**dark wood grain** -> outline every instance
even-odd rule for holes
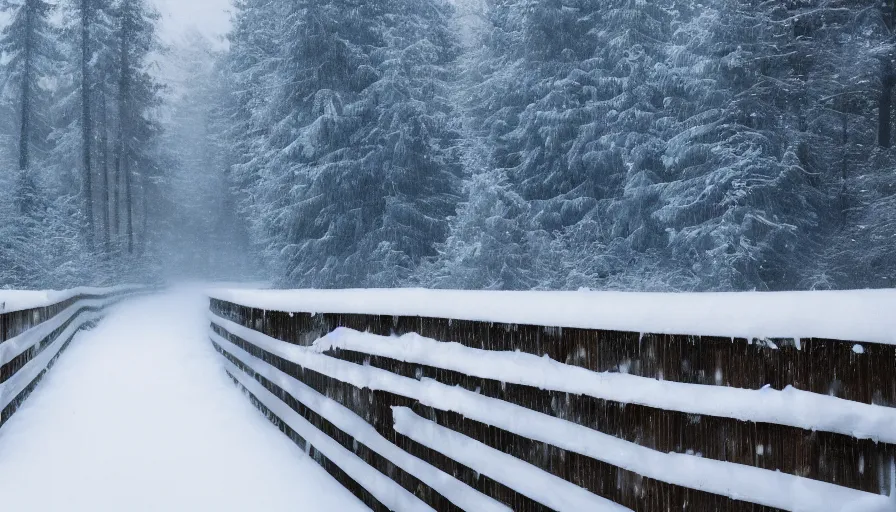
[[[396,433],[393,428],[392,406],[412,407],[421,416],[527,462],[607,498],[639,511],[705,510],[748,511],[770,511],[776,509],[657,481],[588,457],[486,425],[451,412],[421,405],[412,399],[376,390],[360,389],[303,367],[266,351],[217,326],[212,326],[216,332],[247,352],[297,379],[348,408],[376,428],[381,435],[403,449],[514,509],[522,511],[545,510],[544,506],[511,489],[459,468],[457,463],[429,448],[425,449]],[[480,388],[480,392],[508,397],[514,395],[532,409],[552,414],[552,400],[540,390],[500,390],[500,383],[488,391],[478,383],[468,381],[469,377],[456,375],[454,381],[440,369],[428,369],[444,382]],[[404,363],[392,365],[392,361],[355,355],[363,360],[344,352],[331,355],[352,362],[381,367],[412,378],[419,378],[426,374]]]

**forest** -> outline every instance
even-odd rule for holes
[[[40,288],[187,278],[266,282],[289,288],[407,287],[522,290],[757,291],[888,288],[896,277],[896,164],[892,91],[896,83],[896,0],[235,0],[231,30],[224,42],[196,34],[174,48],[158,38],[158,12],[144,0],[0,0],[0,288]]]

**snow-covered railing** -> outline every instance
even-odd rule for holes
[[[411,290],[383,291],[274,291],[218,290],[211,293],[211,338],[228,372],[280,428],[374,510],[503,510],[892,511],[896,505],[896,292],[668,295],[641,294],[460,292]]]
[[[94,323],[102,317],[104,309],[126,298],[142,292],[145,288],[137,286],[121,286],[113,288],[82,288],[64,291],[37,292],[33,291],[0,291],[0,428],[15,413],[69,344],[77,332]]]

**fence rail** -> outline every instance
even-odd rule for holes
[[[72,292],[49,304],[12,311],[0,314],[0,428],[4,425],[21,406],[52,367],[79,331],[89,327],[101,319],[106,308],[144,291],[142,287],[121,287],[112,289],[94,289]]]
[[[649,334],[390,315],[267,311],[212,298],[210,340],[223,356],[228,373],[279,427],[373,510],[481,510],[504,507],[522,511],[604,509],[663,511],[884,510],[893,491],[896,453],[896,345],[816,339],[747,339]]]

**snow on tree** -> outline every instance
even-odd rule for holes
[[[59,4],[64,16],[53,16],[47,0],[0,0],[9,23],[0,34],[3,95],[0,104],[0,165],[9,170],[0,183],[0,266],[0,286],[24,286],[61,279],[95,281],[154,274],[165,266],[200,269],[248,267],[284,286],[418,286],[504,289],[769,290],[890,286],[896,277],[894,203],[893,90],[896,85],[895,4],[876,0],[654,0],[317,0],[238,0],[228,50],[211,51],[203,38],[189,39],[168,55],[155,38],[157,15],[144,0],[69,0]],[[163,91],[153,59],[177,60],[190,69],[178,91]]]
[[[259,80],[264,85],[254,92],[272,100],[242,99],[255,107],[249,125],[271,127],[256,133],[254,147],[261,149],[236,168],[242,182],[252,184],[250,213],[256,238],[290,283],[317,286],[394,286],[407,279],[422,259],[435,254],[434,243],[444,241],[448,217],[455,212],[460,169],[453,157],[454,133],[446,84],[460,44],[448,28],[450,8],[438,1],[392,1],[388,2],[307,2],[269,3],[263,8],[279,17],[273,53],[257,58],[255,40],[265,35],[249,32],[245,40],[235,39],[232,60],[242,70],[259,69],[267,77]],[[259,16],[258,10],[245,12],[246,18]]]

